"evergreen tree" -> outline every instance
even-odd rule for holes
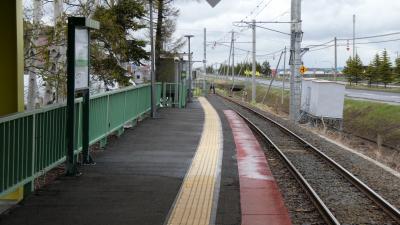
[[[365,71],[364,77],[368,82],[369,86],[370,86],[374,83],[378,82],[379,80],[379,70],[381,62],[381,60],[378,54],[376,54],[374,59],[372,61],[367,68],[366,73]]]
[[[186,38],[182,37],[175,39],[173,35],[176,29],[176,20],[179,15],[179,9],[172,4],[176,1],[172,0],[153,0],[155,8],[157,14],[156,18],[155,47],[155,67],[160,69],[161,65],[161,54],[173,54],[177,52],[181,48],[186,44]],[[156,77],[160,77],[160,71],[156,69]]]
[[[386,50],[384,50],[384,51],[381,58],[381,63],[379,67],[380,80],[383,84],[384,83],[386,89],[387,84],[389,84],[393,82],[394,80],[393,72],[391,66],[392,68],[392,64]]]
[[[396,79],[399,80],[400,80],[400,57],[398,57],[395,61],[395,71],[394,69]]]
[[[362,79],[364,72],[364,70],[362,62],[359,56],[357,54],[354,59],[351,57],[346,61],[346,65],[343,71],[344,74],[347,78],[350,83],[350,85],[353,83],[359,84],[357,83]]]
[[[91,37],[93,39],[91,49],[91,62],[94,75],[95,74],[108,85],[113,85],[116,81],[122,86],[129,85],[130,77],[125,76],[126,69],[122,66],[124,62],[134,62],[141,65],[141,59],[148,59],[148,55],[144,48],[146,44],[145,40],[138,39],[131,34],[145,27],[146,26],[139,22],[145,15],[144,5],[138,1],[130,0],[120,0],[108,6],[101,6],[97,7],[93,15],[93,19],[98,20],[101,24],[100,30],[93,30]]]
[[[214,70],[213,66],[207,66],[206,69],[206,73],[209,74],[214,74],[215,71]]]
[[[262,63],[262,68],[261,73],[266,76],[271,76],[272,71],[271,68],[270,64],[267,60]]]

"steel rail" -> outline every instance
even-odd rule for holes
[[[272,145],[275,150],[283,160],[295,178],[302,187],[307,193],[314,205],[320,213],[326,223],[332,225],[340,225],[340,224],[333,214],[321,199],[316,192],[307,181],[296,168],[291,162],[284,154],[282,150],[276,145],[274,143],[265,133],[247,118],[236,110],[234,111],[245,120],[245,122],[249,124],[253,130],[254,130],[262,137],[271,145]]]
[[[301,142],[311,149],[312,149],[315,154],[328,162],[338,171],[350,182],[361,191],[365,194],[380,207],[393,219],[400,224],[400,211],[372,189],[342,166],[336,162],[320,150],[307,141],[296,134],[281,124],[270,118],[245,105],[230,98],[221,95],[217,95],[233,103],[242,107],[263,119],[267,120],[275,125],[286,133],[294,137]],[[240,113],[235,110],[239,115],[244,118]],[[272,141],[268,138],[269,142]],[[276,148],[275,144],[273,148]],[[248,121],[246,117],[245,120]]]

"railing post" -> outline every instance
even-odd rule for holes
[[[107,111],[106,116],[106,122],[105,120],[106,126],[106,130],[104,132],[105,134],[108,134],[110,125],[109,118],[109,93],[107,96],[106,113]],[[100,147],[100,148],[104,148],[107,144],[107,135],[105,137],[101,139],[99,143]]]
[[[135,111],[136,115],[137,120],[138,118],[140,113],[139,110],[139,97],[140,97],[139,93],[140,89],[138,89],[140,88],[136,89],[136,97],[137,95],[136,100],[136,109]]]
[[[34,191],[34,181],[36,161],[35,162],[36,152],[36,114],[33,114],[32,117],[32,142],[31,163],[31,171],[30,176],[31,174],[32,181],[24,185],[24,196],[26,196],[30,194]]]
[[[127,112],[126,114],[127,108],[127,91],[124,91],[124,116],[123,120],[126,121],[127,120],[126,116]]]
[[[163,83],[163,100],[164,106],[166,103],[166,90],[167,84],[165,83]]]
[[[90,101],[89,90],[85,90],[83,96],[83,103],[81,104],[82,108],[82,119],[83,123],[82,132],[83,133],[82,140],[82,148],[83,164],[93,164],[94,162],[93,158],[90,156],[89,147],[89,141],[90,143],[89,136],[89,119]]]

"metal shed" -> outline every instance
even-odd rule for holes
[[[316,80],[316,78],[303,78],[302,82],[302,86],[301,103],[301,110],[304,111],[308,112],[309,110],[310,102],[308,101],[311,99],[306,97],[310,95],[309,92],[311,92],[311,84],[313,80]]]
[[[311,116],[324,118],[341,119],[343,118],[344,99],[345,93],[345,85],[339,83],[323,80],[312,79],[314,80],[303,80],[302,99],[302,110],[311,115]]]

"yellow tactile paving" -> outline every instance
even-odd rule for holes
[[[201,139],[189,170],[186,175],[168,220],[167,225],[207,225],[210,223],[213,206],[214,189],[216,188],[216,183],[218,176],[218,168],[223,142],[222,130],[220,118],[215,110],[211,105],[204,97],[200,97],[199,100],[205,112],[205,120]]]

